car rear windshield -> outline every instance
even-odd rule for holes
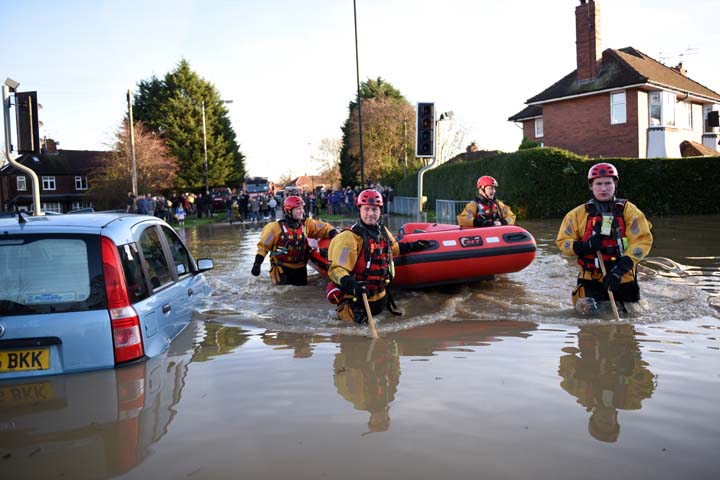
[[[106,297],[104,287],[99,237],[92,235],[71,235],[35,234],[33,235],[0,235],[0,315],[19,315],[93,310],[106,308]]]

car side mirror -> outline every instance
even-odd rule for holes
[[[212,259],[206,258],[202,258],[204,259],[198,259],[197,262],[198,271],[201,272],[209,270],[214,268],[214,264]]]

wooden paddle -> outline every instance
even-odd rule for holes
[[[617,321],[620,321],[619,313],[616,305],[613,292],[609,288],[607,292],[610,301],[612,310]],[[607,275],[606,268],[600,251],[597,251],[596,254],[599,262],[603,277],[604,279]]]
[[[363,292],[362,297],[368,319],[368,324],[370,331],[372,339],[377,339],[378,335],[376,330],[374,321],[369,304],[367,297],[367,293]]]

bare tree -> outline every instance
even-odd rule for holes
[[[111,145],[111,154],[95,168],[92,175],[93,179],[91,189],[94,195],[96,205],[102,209],[124,207],[127,192],[131,191],[131,156],[128,123],[126,119],[116,132],[114,141]],[[178,166],[176,158],[170,155],[169,151],[163,140],[146,129],[141,122],[135,122],[135,142],[136,164],[139,194],[150,192],[161,193],[171,189],[178,172]]]
[[[320,163],[321,167],[320,176],[326,181],[331,184],[339,183],[341,178],[339,165],[340,157],[340,151],[342,147],[342,140],[333,138],[324,138],[321,141],[317,154],[312,156],[312,160]]]
[[[465,139],[469,131],[461,122],[454,119],[452,120],[437,122],[437,136],[438,142],[436,146],[437,150],[436,154],[438,160],[437,164],[442,164],[453,158],[464,151],[464,147]]]

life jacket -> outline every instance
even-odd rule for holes
[[[503,220],[500,214],[500,210],[495,200],[487,200],[479,197],[476,201],[477,209],[476,213],[475,218],[478,218],[490,220]]]
[[[358,222],[350,227],[346,228],[361,237],[363,241],[363,247],[357,260],[354,268],[352,274],[357,281],[364,281],[369,291],[369,296],[373,296],[385,290],[386,286],[392,281],[392,256],[389,238],[386,230],[383,225],[379,224],[379,240],[364,226]]]
[[[600,251],[603,261],[609,270],[624,253],[627,242],[625,235],[626,227],[624,217],[624,211],[627,201],[626,199],[614,199],[611,212],[613,217],[611,232],[610,236],[603,236],[602,238]],[[593,198],[584,205],[588,216],[587,221],[586,228],[581,241],[586,241],[595,234],[599,234],[603,219],[602,213],[598,208],[594,200]],[[578,264],[586,270],[596,273],[601,271],[596,252],[578,257]]]
[[[286,219],[281,219],[277,221],[281,228],[281,235],[276,248],[273,254],[272,258],[276,263],[281,265],[287,263],[306,263],[309,257],[309,247],[304,229],[304,221],[299,221],[297,227],[293,228]]]

